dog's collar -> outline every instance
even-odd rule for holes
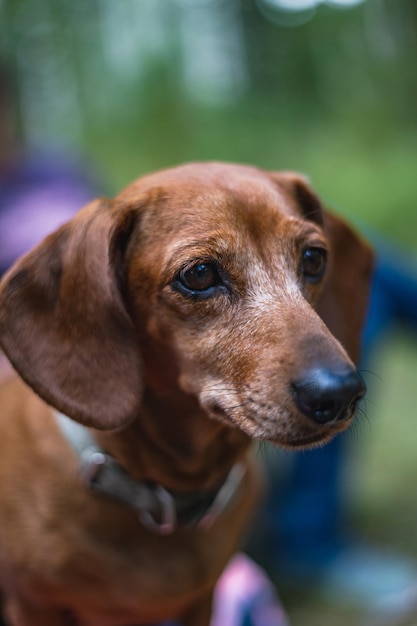
[[[56,420],[63,434],[80,459],[82,477],[85,483],[93,492],[109,496],[125,502],[136,510],[143,525],[149,529],[160,534],[172,534],[176,529],[197,527],[207,530],[234,499],[238,491],[245,472],[244,466],[241,462],[234,465],[223,483],[215,489],[182,494],[169,491],[161,485],[147,482],[139,482],[132,478],[115,459],[106,453],[99,447],[88,429],[59,412],[55,412]]]

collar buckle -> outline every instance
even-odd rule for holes
[[[82,456],[81,477],[86,486],[94,491],[118,497],[133,505],[137,504],[136,508],[141,522],[148,530],[165,535],[171,534],[177,529],[177,517],[174,497],[161,485],[150,485],[134,483],[117,462],[109,455],[92,446],[83,451]],[[127,496],[123,497],[124,488],[128,488]]]
[[[141,509],[137,512],[142,523],[147,529],[162,535],[168,535],[173,533],[177,527],[177,519],[175,503],[173,496],[160,484],[153,486],[152,490],[160,509],[160,520],[156,520],[153,514],[149,511],[145,509]]]
[[[123,502],[136,510],[142,525],[152,532],[164,535],[171,534],[180,528],[198,528],[204,530],[209,529],[223,512],[231,504],[238,493],[246,471],[244,463],[239,462],[234,465],[223,483],[214,493],[214,497],[210,494],[209,499],[201,511],[201,493],[188,495],[184,505],[184,495],[172,493],[159,484],[138,481],[128,474],[114,458],[104,452],[96,443],[89,430],[60,413],[56,412],[55,416],[62,433],[80,460],[82,480],[86,486],[94,492]],[[183,514],[188,508],[188,515]],[[198,513],[194,510],[199,506]]]

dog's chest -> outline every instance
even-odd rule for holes
[[[58,528],[45,528],[32,545],[28,543],[14,554],[14,580],[20,582],[25,592],[44,602],[47,597],[55,605],[67,607],[78,616],[83,626],[125,626],[129,624],[158,623],[178,614],[186,607],[195,591],[217,575],[216,550],[210,551],[205,548],[205,542],[195,542],[193,538],[155,537],[140,529],[135,536],[132,532],[132,524],[126,524],[107,532],[101,529],[83,526],[75,527],[65,522]]]
[[[8,581],[12,581],[14,593],[33,598],[36,603],[66,608],[77,617],[73,622],[85,626],[126,626],[159,623],[182,614],[200,592],[213,586],[234,549],[252,503],[247,491],[250,472],[246,473],[241,492],[233,503],[210,530],[181,531],[169,536],[161,536],[144,529],[135,510],[128,505],[102,495],[92,494],[80,479],[78,460],[61,436],[50,415],[40,406],[36,419],[25,420],[16,413],[13,420],[9,419],[0,447],[0,510],[2,514],[0,529],[0,585],[7,589]]]
[[[20,525],[19,538],[12,547],[11,561],[14,572],[13,578],[22,582],[22,589],[43,601],[47,597],[55,605],[69,607],[83,626],[121,626],[159,623],[182,612],[190,602],[196,590],[214,581],[224,564],[218,561],[216,532],[206,535],[203,531],[183,532],[167,537],[157,535],[143,529],[134,512],[123,505],[87,493],[66,496],[66,507],[56,506],[56,510],[44,510],[39,499],[37,514],[15,520],[16,528]],[[221,561],[229,556],[222,545]],[[55,504],[61,499],[55,493]]]

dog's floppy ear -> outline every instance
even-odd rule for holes
[[[60,228],[15,264],[0,283],[0,345],[24,380],[47,402],[62,412],[86,425],[104,429],[109,429],[122,426],[134,419],[140,406],[142,386],[141,379],[142,365],[133,325],[125,308],[121,289],[123,255],[135,218],[135,213],[105,200],[96,200],[87,206],[69,222]]]
[[[373,253],[365,241],[342,219],[324,209],[320,200],[303,176],[292,172],[281,172],[274,175],[274,179],[305,218],[314,222],[323,228],[330,244],[327,275],[325,285],[316,307],[317,311],[332,333],[342,344],[353,361],[357,363],[360,357],[361,335],[366,313],[373,266]]]
[[[345,348],[352,360],[357,363],[360,357],[362,328],[365,321],[371,282],[373,266],[373,253],[368,244],[342,219],[324,210],[324,228],[330,243],[330,248],[328,273],[325,285],[317,306],[317,311],[331,331],[339,340]]]

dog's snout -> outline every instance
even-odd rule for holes
[[[315,368],[305,372],[302,377],[293,382],[292,386],[295,393],[295,400],[298,407],[303,414],[317,423],[324,424],[346,420],[352,417],[360,400],[365,394],[366,389],[363,381],[359,374],[352,368],[337,372],[323,368]]]

